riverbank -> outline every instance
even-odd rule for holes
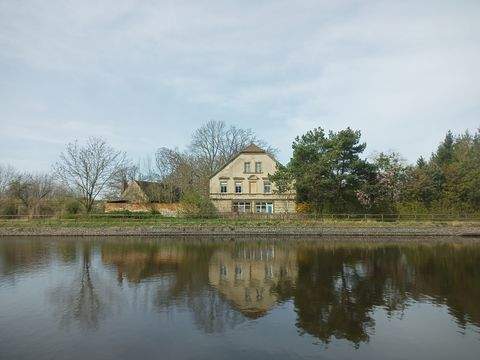
[[[75,219],[45,219],[23,220],[0,220],[0,236],[120,236],[205,235],[258,235],[262,234],[283,235],[348,236],[454,236],[480,237],[480,222],[463,222],[459,221],[439,222],[407,222],[349,221],[329,221],[285,219],[204,219],[168,218],[132,219],[79,218]]]

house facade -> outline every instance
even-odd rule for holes
[[[211,200],[219,212],[224,213],[234,212],[241,213],[282,213],[295,212],[295,191],[281,194],[277,193],[274,185],[269,179],[269,175],[274,174],[277,169],[278,163],[272,156],[262,149],[257,146],[252,144],[239,153],[215,174],[210,178],[209,191]]]

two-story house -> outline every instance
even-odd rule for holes
[[[276,213],[295,212],[295,194],[293,191],[281,194],[277,192],[274,185],[269,181],[269,175],[275,173],[278,163],[272,156],[262,149],[255,145],[251,144],[235,156],[210,178],[210,198],[219,212],[224,213],[230,212],[255,213]]]

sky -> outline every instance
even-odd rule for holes
[[[295,137],[315,127],[338,130],[349,126],[362,131],[362,139],[367,142],[366,156],[381,151],[398,151],[411,163],[421,155],[429,156],[449,129],[457,133],[480,128],[480,1],[444,0],[389,1],[295,0],[188,1],[118,0],[0,0],[0,162],[28,171],[48,171],[68,142],[99,135],[135,160],[151,155],[161,146],[185,148],[194,129],[211,119],[246,128],[251,128],[262,138],[279,149],[279,161],[287,162],[291,155],[291,144]]]

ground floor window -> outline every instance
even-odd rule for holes
[[[255,205],[255,212],[260,213],[273,213],[273,203],[271,202],[257,202]]]
[[[243,213],[246,212],[250,212],[251,210],[251,203],[249,202],[241,201],[237,201],[232,203],[232,211],[235,212]]]

